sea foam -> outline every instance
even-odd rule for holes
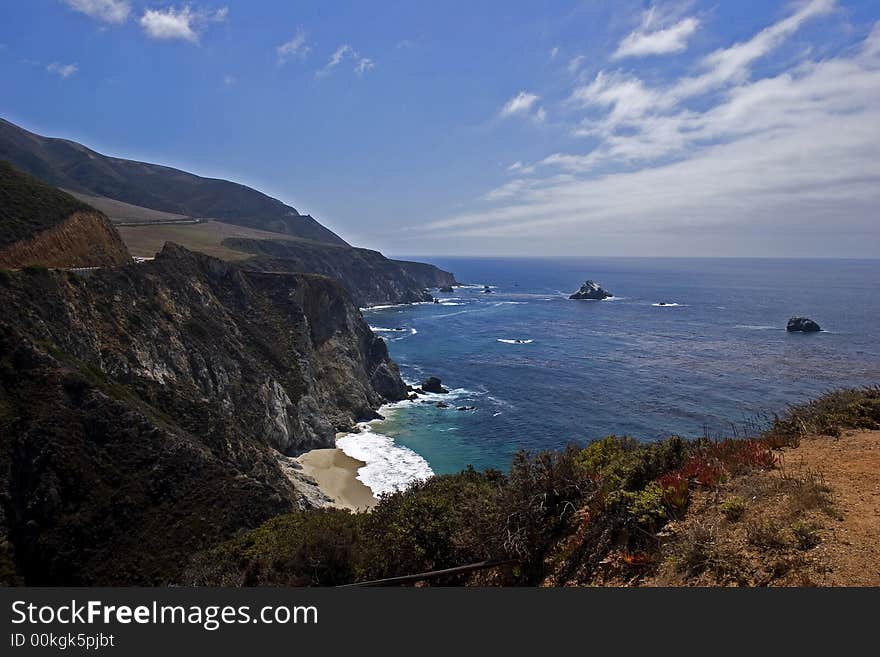
[[[432,477],[434,473],[425,459],[409,448],[396,444],[392,438],[374,431],[370,423],[362,423],[358,425],[362,432],[346,434],[336,441],[336,445],[346,454],[365,463],[357,472],[357,479],[369,487],[375,496],[402,490],[416,482]]]

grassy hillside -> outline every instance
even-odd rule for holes
[[[15,169],[7,162],[0,162],[0,249],[18,241],[29,238],[42,231],[61,223],[77,211],[89,211],[93,209],[70,195],[43,183],[36,179]]]
[[[785,470],[783,455],[809,431],[837,435],[848,429],[880,429],[880,388],[840,391],[788,411],[763,434],[752,439],[686,441],[675,437],[652,445],[611,436],[579,449],[517,456],[509,473],[469,471],[436,477],[384,498],[368,515],[336,510],[287,514],[199,556],[189,569],[188,583],[235,585],[332,585],[432,571],[486,561],[516,560],[516,564],[431,580],[435,584],[515,585],[674,584],[804,584],[811,570],[797,570],[824,535],[811,523],[836,517],[831,491],[816,472]],[[742,543],[721,543],[721,532],[742,519],[734,533]],[[819,444],[833,444],[827,436]]]

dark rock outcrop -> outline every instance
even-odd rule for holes
[[[601,300],[612,297],[613,295],[602,287],[600,284],[591,280],[587,280],[580,288],[578,291],[570,295],[569,299],[580,300]]]
[[[282,512],[324,504],[327,500],[287,457],[313,447],[332,447],[335,433],[371,416],[382,402],[404,398],[405,388],[382,340],[375,337],[339,283],[323,276],[255,272],[168,244],[155,262],[96,270],[85,278],[65,271],[25,270],[0,276],[0,306],[16,311],[0,315],[0,547],[1,573],[10,569],[26,584],[163,584],[174,581],[189,555]]]
[[[449,391],[442,386],[441,378],[430,376],[421,384],[421,390],[428,393],[447,394]]]
[[[821,328],[817,322],[805,317],[796,316],[789,318],[786,329],[789,332],[820,332]]]

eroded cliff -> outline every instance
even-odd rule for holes
[[[282,511],[319,505],[325,501],[285,455],[333,445],[335,431],[372,416],[383,401],[402,398],[405,388],[382,340],[374,336],[338,282],[322,276],[258,272],[168,245],[154,262],[82,273],[32,270],[0,273],[0,305],[15,310],[0,319],[0,534],[0,568],[31,584],[161,583],[173,580],[189,554]]]
[[[246,264],[251,268],[275,271],[300,272],[313,272],[332,277],[340,281],[358,306],[363,307],[371,305],[409,303],[433,300],[428,288],[457,284],[453,275],[429,264],[392,260],[377,251],[360,248],[316,244],[305,241],[230,238],[223,241],[225,246],[254,255]]]

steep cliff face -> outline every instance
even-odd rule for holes
[[[398,260],[392,260],[420,285],[427,288],[437,288],[447,286],[459,285],[453,273],[445,271],[433,265],[419,262]]]
[[[403,398],[404,386],[382,340],[375,337],[338,283],[322,276],[255,272],[168,244],[155,262],[77,274],[57,271],[4,272],[0,277],[0,304],[16,311],[0,317],[0,510],[0,575],[5,548],[7,564],[28,583],[159,583],[172,580],[190,553],[281,511],[323,504],[325,500],[285,456],[333,444],[335,431],[371,416],[383,401]]]
[[[18,268],[30,265],[66,268],[121,265],[132,260],[121,239],[104,215],[66,193],[51,187],[15,169],[6,162],[0,162],[0,268]]]
[[[302,272],[314,272],[334,278],[340,281],[358,306],[382,304],[410,303],[431,300],[432,296],[427,292],[427,288],[456,283],[453,275],[428,264],[395,261],[387,258],[377,251],[359,248],[318,245],[302,241],[263,240],[228,238],[222,243],[228,247],[255,255],[246,264],[252,268],[273,271]]]

